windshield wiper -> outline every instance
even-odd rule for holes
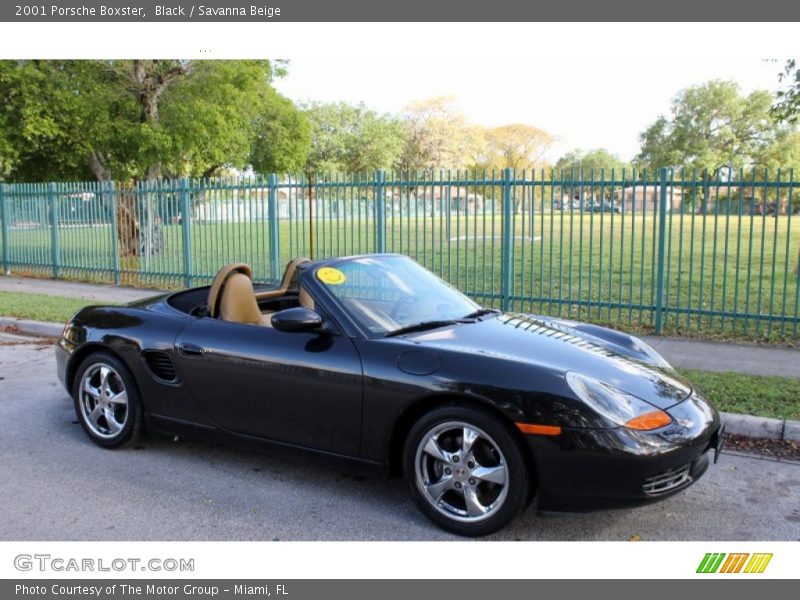
[[[498,309],[484,308],[480,308],[470,313],[462,318],[465,319],[472,319],[476,318],[490,314],[499,314],[502,312]]]
[[[391,337],[408,333],[428,330],[455,324],[469,322],[469,321],[452,319],[448,320],[431,320],[418,323],[407,326],[388,332],[384,337]]]

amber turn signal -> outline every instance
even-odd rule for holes
[[[632,419],[625,423],[625,426],[631,429],[647,431],[657,429],[665,426],[671,423],[672,421],[671,417],[665,412],[661,410],[654,410],[642,414]]]
[[[523,423],[516,423],[517,427],[524,433],[529,434],[545,435],[554,436],[561,434],[561,427],[559,426],[542,425]]]

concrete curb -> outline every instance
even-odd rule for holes
[[[0,328],[10,327],[14,327],[22,334],[39,337],[59,337],[64,327],[64,324],[37,321],[13,318],[14,317],[0,317]]]
[[[794,441],[800,441],[800,421],[785,420],[747,415],[728,413],[722,412],[722,418],[726,425],[726,433],[750,437]]]
[[[722,417],[726,425],[726,433],[750,437],[794,441],[800,441],[800,421],[785,420],[722,412]],[[63,324],[43,322],[5,317],[0,317],[0,327],[14,326],[20,334],[42,337],[57,337],[61,335]]]

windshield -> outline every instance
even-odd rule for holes
[[[376,335],[384,335],[400,329],[426,322],[454,320],[463,318],[477,309],[478,305],[435,275],[406,256],[382,256],[357,258],[341,262],[334,267],[320,267],[314,275],[344,306],[354,319],[365,329]]]

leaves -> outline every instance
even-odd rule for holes
[[[522,124],[512,124],[494,128],[481,130],[483,141],[481,149],[481,155],[476,162],[475,167],[482,169],[498,169],[509,168],[517,170],[532,169],[544,166],[544,156],[548,149],[553,145],[554,139],[550,134],[534,126]]]
[[[274,75],[272,62],[261,60],[209,61],[145,60],[112,61],[0,61],[0,92],[10,100],[0,111],[0,175],[30,181],[89,178],[126,180],[161,176],[210,175],[225,167],[244,169],[251,164],[263,169],[294,168],[303,163],[309,146],[304,118],[292,103],[278,94],[270,84]],[[279,74],[285,71],[285,63],[279,63]]]
[[[770,92],[759,90],[744,96],[735,82],[714,80],[704,84],[693,86],[680,91],[673,100],[670,117],[661,116],[640,135],[641,150],[636,162],[641,166],[653,168],[667,167],[695,169],[699,172],[707,171],[712,176],[731,169],[736,170],[754,166],[760,156],[775,142],[781,131],[770,111],[772,99]]]
[[[392,168],[398,160],[402,146],[402,127],[396,117],[372,111],[362,104],[352,105],[342,102],[335,103],[311,103],[305,107],[305,115],[309,123],[311,145],[305,170],[309,172],[344,172],[355,173]]]
[[[800,68],[797,68],[797,63],[796,59],[788,59],[785,64],[783,70],[779,75],[779,81],[788,85],[785,89],[779,90],[776,94],[776,101],[772,108],[772,113],[777,119],[785,121],[791,124],[796,124],[800,115]]]
[[[577,180],[582,172],[585,178],[589,178],[593,171],[596,179],[600,179],[600,175],[604,172],[606,177],[610,177],[613,169],[616,175],[621,176],[623,168],[630,168],[630,164],[623,161],[617,156],[602,148],[585,152],[579,149],[567,153],[558,160],[555,166],[555,171],[559,174],[563,171],[568,178],[573,171]]]
[[[403,147],[399,165],[401,170],[414,172],[435,169],[457,169],[471,166],[475,156],[479,154],[478,149],[481,143],[479,131],[469,126],[465,116],[456,110],[454,97],[440,97],[412,103],[406,107],[401,117],[403,121]]]
[[[741,435],[727,434],[724,439],[724,449],[765,456],[796,461],[800,461],[800,442],[789,440],[782,440],[766,438],[755,438]]]

